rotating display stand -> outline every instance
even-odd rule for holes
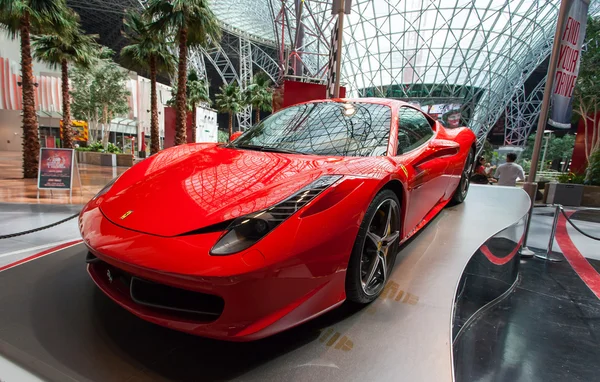
[[[80,244],[7,270],[0,273],[0,355],[47,381],[70,381],[258,380],[397,381],[453,381],[452,353],[454,302],[459,282],[469,261],[490,238],[522,220],[530,205],[528,195],[520,189],[473,185],[464,204],[446,209],[414,238],[402,247],[385,290],[378,300],[362,309],[347,304],[303,325],[266,339],[247,343],[231,343],[191,336],[148,323],[125,311],[96,288],[86,272],[86,248]]]

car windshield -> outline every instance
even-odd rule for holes
[[[330,156],[381,156],[386,154],[390,130],[391,118],[391,108],[382,104],[364,103],[316,102],[286,108],[272,115],[251,128],[232,143],[231,146],[244,149]]]

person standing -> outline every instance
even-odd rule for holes
[[[495,173],[494,178],[498,179],[498,185],[503,186],[508,186],[515,187],[517,179],[525,180],[525,175],[522,167],[514,162],[515,162],[518,156],[514,153],[508,153],[506,158],[507,162],[501,165],[497,168]]]

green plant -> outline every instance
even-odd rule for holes
[[[186,135],[187,99],[186,89],[188,58],[188,46],[206,46],[217,43],[221,37],[221,29],[216,17],[210,8],[208,0],[150,0],[147,4],[147,11],[153,21],[152,30],[158,32],[168,30],[173,32],[179,48],[178,71],[176,106],[176,128],[175,145],[187,143]]]
[[[141,15],[131,11],[126,16],[124,23],[125,30],[124,35],[129,41],[129,45],[125,46],[121,51],[121,59],[124,64],[130,67],[149,71],[151,86],[151,119],[150,124],[151,146],[151,154],[156,154],[160,149],[159,125],[157,91],[156,90],[157,76],[158,72],[170,74],[175,71],[176,60],[170,49],[172,42],[168,41],[165,31],[154,31],[150,28],[152,20],[147,14]]]
[[[220,130],[218,130],[218,142],[221,143],[227,143],[229,140],[229,136],[227,132]]]
[[[55,32],[42,35],[35,35],[32,37],[33,43],[33,56],[37,59],[48,64],[51,68],[55,69],[60,68],[61,72],[62,108],[63,120],[62,137],[62,145],[66,148],[73,148],[73,133],[71,125],[71,112],[69,94],[69,62],[86,68],[91,65],[94,54],[94,50],[97,46],[95,40],[95,36],[90,36],[84,35],[80,27],[77,14],[70,10],[66,12],[65,18],[70,24],[59,33]]]
[[[253,78],[253,82],[246,88],[243,95],[245,99],[245,103],[252,105],[255,112],[255,123],[260,123],[260,111],[271,111],[272,109],[273,92],[270,86],[270,81],[267,76],[263,74],[264,75],[258,75]]]
[[[596,134],[599,128],[600,118],[597,117],[597,113],[600,108],[600,79],[598,69],[600,65],[600,18],[596,17],[588,17],[585,40],[586,45],[585,49],[582,53],[579,71],[573,97],[574,111],[583,121],[585,131],[584,136],[586,158],[590,161],[592,155],[600,149],[600,134]],[[589,130],[595,134],[588,134]]]
[[[115,154],[122,153],[122,150],[118,147],[112,143],[109,142],[105,151],[103,152],[111,153]]]
[[[24,178],[36,178],[38,173],[39,157],[40,148],[37,117],[35,103],[35,96],[33,70],[33,63],[31,51],[31,34],[41,33],[51,29],[58,31],[62,30],[66,23],[64,16],[66,12],[66,4],[64,0],[0,0],[0,22],[6,28],[13,39],[20,37],[21,52],[21,80],[22,106],[23,174]]]
[[[530,171],[531,165],[531,161],[529,160],[523,159],[520,164],[523,168],[524,172],[527,173]]]
[[[71,78],[74,88],[71,92],[72,101],[71,105],[75,118],[86,120],[90,125],[90,141],[96,140],[96,135],[99,129],[98,127],[101,122],[104,133],[104,145],[108,144],[110,122],[114,116],[127,114],[129,110],[128,96],[129,92],[126,87],[126,82],[129,78],[129,74],[109,59],[97,59],[95,64],[88,69],[77,67],[72,71]]]
[[[97,152],[102,152],[104,149],[103,145],[101,141],[98,141],[93,143],[88,146],[88,151]]]
[[[569,173],[562,173],[558,175],[557,179],[559,183],[560,183],[583,184],[585,180],[585,174],[578,174],[571,172],[567,172]]]
[[[491,162],[493,158],[494,149],[491,143],[486,139],[483,144],[482,154],[480,155],[484,157],[485,161],[491,163]]]
[[[585,184],[600,186],[600,149],[592,153],[589,159],[588,167],[586,173]]]
[[[233,133],[233,116],[240,111],[240,110],[244,105],[245,101],[238,86],[237,86],[235,82],[228,85],[223,85],[220,89],[220,93],[216,97],[216,105],[219,111],[228,113],[229,117],[228,129],[230,138]]]
[[[492,154],[491,164],[494,165],[498,165],[498,163],[500,160],[500,154],[498,152],[494,151]]]
[[[562,170],[565,171],[573,152],[575,141],[575,136],[571,134],[567,134],[560,138],[558,137],[544,138],[543,144],[538,159],[540,162],[545,150],[546,154],[545,156],[546,162],[539,164],[541,171],[546,171],[550,164],[555,160],[559,160],[565,163],[565,164]],[[535,135],[528,136],[528,139],[525,148],[520,156],[519,162],[532,159],[535,140]],[[545,139],[549,139],[547,149]]]

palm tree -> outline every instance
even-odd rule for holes
[[[208,0],[149,0],[147,11],[154,21],[152,31],[173,31],[179,46],[178,75],[176,104],[176,130],[175,145],[186,143],[186,111],[187,107],[186,96],[187,62],[188,46],[206,46],[220,40],[221,30],[216,18],[210,8]]]
[[[40,145],[39,141],[36,110],[35,112],[34,83],[32,68],[31,44],[30,33],[40,33],[44,29],[62,30],[65,23],[64,18],[66,6],[64,0],[0,0],[0,23],[4,24],[13,38],[20,34],[21,46],[21,73],[23,116],[23,170],[24,178],[37,178]]]
[[[197,105],[203,103],[210,104],[211,102],[208,91],[205,81],[199,78],[195,70],[191,70],[188,76],[187,83],[187,100],[192,113],[192,141],[196,143],[196,109]]]
[[[175,71],[175,57],[171,54],[169,49],[170,43],[163,31],[155,31],[151,30],[151,20],[147,14],[142,15],[132,12],[128,12],[124,21],[125,30],[123,34],[128,39],[130,44],[121,50],[121,58],[128,67],[137,68],[149,71],[151,84],[151,122],[150,126],[151,144],[151,155],[159,152],[160,146],[157,91],[156,87],[158,71],[169,74]]]
[[[233,123],[233,115],[239,112],[243,105],[243,98],[240,90],[235,82],[228,85],[223,85],[220,89],[220,93],[216,95],[216,104],[219,110],[219,111],[229,113],[229,138],[233,133],[232,129]]]
[[[270,86],[270,81],[267,76],[261,75],[256,75],[253,79],[252,83],[245,89],[244,94],[247,103],[252,105],[255,111],[255,123],[260,123],[260,111],[272,111],[272,101],[273,97],[272,90]]]
[[[186,84],[186,102],[187,110],[192,113],[192,141],[196,142],[196,108],[199,104],[204,103],[210,105],[211,103],[205,79],[200,79],[195,70],[191,69],[188,75],[188,78]],[[167,106],[172,107],[176,107],[177,91],[177,86],[173,86],[171,89],[171,98],[166,103]]]
[[[69,74],[68,65],[71,63],[84,67],[89,67],[92,62],[96,45],[95,40],[95,36],[84,35],[80,28],[78,17],[74,12],[70,11],[68,17],[70,22],[69,27],[65,29],[60,33],[56,33],[40,35],[34,35],[32,38],[33,56],[37,59],[46,63],[55,70],[60,67],[62,80],[62,100],[63,122],[62,135],[63,147],[68,148],[73,148],[73,132],[71,126],[71,118],[69,84]]]

